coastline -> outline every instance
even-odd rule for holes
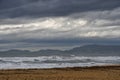
[[[72,67],[62,68],[58,68],[42,69],[12,69],[0,70],[0,80],[120,80],[120,65],[106,65],[108,66],[104,65],[106,66],[101,66],[85,67]]]

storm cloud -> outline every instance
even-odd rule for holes
[[[96,44],[120,44],[120,0],[86,0],[88,1],[82,0],[11,0],[13,1],[7,0],[0,0],[0,50],[5,49],[9,49],[13,48],[22,49],[44,48],[46,47],[48,48],[63,47],[77,46],[85,44],[95,43]]]
[[[69,15],[74,13],[85,12],[92,11],[96,11],[111,10],[119,7],[120,1],[118,0],[86,0],[88,1],[84,0],[11,0],[13,1],[7,0],[1,0],[0,3],[0,15],[1,13],[0,17],[6,17],[10,18],[21,17],[38,17],[59,16],[64,16]]]

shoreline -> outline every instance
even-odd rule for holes
[[[17,68],[13,69],[15,68],[11,69],[13,68],[7,69],[0,69],[0,71],[3,70],[45,70],[58,69],[58,70],[61,69],[73,69],[77,68],[82,69],[87,69],[100,68],[111,68],[120,67],[120,65],[114,65],[110,64],[112,65],[103,65],[89,66],[83,66],[69,67],[61,67],[47,68]]]
[[[75,67],[59,68],[43,69],[12,69],[0,70],[0,80],[120,80],[120,65],[106,65],[104,66],[100,66],[84,67]]]

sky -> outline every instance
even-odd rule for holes
[[[78,46],[89,44],[99,44],[116,45],[120,45],[120,0],[0,0],[0,50],[18,49],[29,50],[50,49],[69,49],[73,47]]]

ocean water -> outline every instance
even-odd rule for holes
[[[119,65],[120,63],[120,56],[116,56],[100,57],[101,56],[97,57],[88,57],[80,56],[76,56],[72,55],[74,56],[67,56],[69,57],[65,56],[48,56],[32,57],[0,57],[0,69],[21,69],[36,68],[54,68],[69,67],[79,67],[94,66],[108,65],[112,65],[116,64]]]

